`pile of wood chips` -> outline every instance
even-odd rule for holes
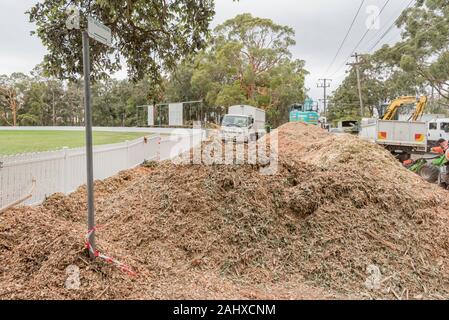
[[[99,250],[129,265],[138,275],[133,277],[100,260],[91,263],[84,248],[86,199],[84,186],[69,196],[55,195],[38,207],[21,207],[0,215],[0,299],[267,299],[320,299],[329,298],[400,299],[449,299],[449,293],[449,204],[447,192],[427,183],[405,169],[384,149],[349,135],[331,135],[315,127],[298,124],[287,124],[279,129],[279,171],[273,176],[261,175],[259,165],[182,165],[166,162],[124,172],[115,177],[96,183],[97,246]],[[69,289],[66,285],[69,265],[79,267],[79,289]]]

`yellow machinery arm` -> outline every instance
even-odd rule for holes
[[[419,120],[420,120],[423,115],[427,104],[428,98],[427,96],[422,96],[417,104],[415,111],[410,119],[411,121],[415,122]]]
[[[417,104],[416,103],[417,101],[415,96],[404,96],[396,99],[392,101],[387,110],[387,111],[381,120],[393,120],[399,108],[405,105],[412,104],[416,104],[416,109],[411,118],[409,119],[412,121],[418,121],[422,116],[424,112],[427,102],[428,98],[426,96],[422,96]]]

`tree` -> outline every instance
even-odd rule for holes
[[[442,99],[430,100],[428,110],[443,112],[442,106],[448,106],[449,92],[449,2],[445,0],[418,0],[414,6],[404,11],[397,22],[397,27],[401,28],[402,40],[392,46],[386,45],[367,58],[363,70],[363,95],[364,103],[371,105],[369,96],[375,100],[390,100],[400,95],[427,94],[431,90],[437,92]],[[354,75],[352,71],[334,94],[332,107],[333,111],[332,116],[337,118],[345,114],[354,115],[354,95],[357,91]]]
[[[402,29],[402,40],[392,46],[386,45],[372,55],[372,61],[378,73],[382,72],[385,80],[393,76],[397,77],[395,83],[399,85],[397,88],[414,85],[419,92],[424,88],[434,88],[442,97],[449,98],[449,2],[440,0],[421,0],[416,2],[415,6],[404,11],[398,20],[397,26]]]
[[[271,124],[275,126],[281,125],[289,120],[289,108],[293,103],[302,102],[306,99],[306,95],[304,87],[305,76],[307,73],[304,68],[304,62],[300,60],[287,61],[287,60],[279,64],[267,73],[263,82],[265,83],[259,90],[258,94],[257,105],[265,107]]]
[[[11,125],[11,123],[8,118],[8,111],[12,112],[13,119],[12,126],[16,126],[17,122],[17,113],[19,106],[18,107],[17,94],[15,88],[7,84],[2,84],[0,88],[0,102],[3,107],[2,118],[7,124]]]
[[[83,88],[83,81],[69,82],[47,77],[43,73],[39,65],[31,72],[31,76],[27,76],[17,73],[10,76],[0,75],[0,88],[10,88],[13,99],[13,109],[10,102],[4,95],[0,95],[0,125],[10,125],[51,126],[82,125],[84,121]],[[107,79],[98,81],[92,85],[92,97],[93,121],[96,126],[137,126],[136,106],[147,104],[149,99],[148,94],[149,80],[145,79],[136,83],[126,80]]]
[[[295,45],[294,32],[292,28],[275,24],[272,20],[253,17],[249,14],[241,14],[232,19],[228,20],[215,29],[216,36],[213,50],[222,55],[232,65],[236,72],[236,79],[245,92],[246,99],[254,101],[257,88],[257,79],[283,61],[291,58],[290,47]]]
[[[83,99],[84,95],[83,90],[83,84],[80,80],[75,82],[69,82],[66,87],[64,95],[64,101],[63,108],[60,112],[61,116],[63,120],[63,125],[73,125],[78,126],[84,124],[84,103]],[[94,123],[98,126],[99,124]]]
[[[209,47],[180,65],[176,72],[171,74],[167,87],[167,97],[182,100],[186,99],[203,100],[207,106],[227,107],[234,104],[248,104],[264,108],[267,112],[269,120],[274,126],[288,121],[288,106],[295,102],[303,101],[305,97],[304,80],[306,73],[303,60],[291,60],[290,48],[294,43],[294,32],[290,27],[276,25],[272,20],[253,17],[249,14],[242,14],[226,22],[215,29],[211,43]]]
[[[403,70],[423,79],[443,97],[449,100],[449,2],[445,0],[421,0],[416,3],[414,7],[405,11],[398,22],[398,26],[403,28],[402,41],[391,48],[386,46],[382,50],[384,55],[388,57],[393,64],[400,66]]]
[[[189,101],[198,100],[202,99],[202,95],[198,91],[194,91],[192,87],[192,82],[191,80],[195,71],[195,64],[192,58],[187,59],[174,70],[171,74],[165,86],[165,98],[169,101]]]
[[[362,100],[368,111],[363,117],[372,116],[377,112],[379,116],[383,114],[382,105],[400,96],[417,95],[426,94],[426,88],[424,79],[415,74],[411,74],[392,63],[386,55],[384,51],[381,50],[371,55],[364,55],[360,66],[360,70],[362,90]],[[360,118],[360,110],[356,72],[352,69],[339,87],[330,98],[331,103],[329,109],[329,120],[334,121],[353,119]]]
[[[17,125],[17,118],[19,110],[23,107],[23,93],[28,83],[28,77],[22,73],[14,73],[10,76],[2,75],[0,78],[0,106],[2,107],[2,111],[1,115],[4,123],[15,126]]]
[[[161,82],[161,73],[163,68],[173,68],[185,56],[203,47],[205,43],[205,38],[208,34],[208,27],[214,13],[212,0],[169,0],[165,1],[153,0],[127,0],[121,1],[99,0],[95,1],[85,0],[45,0],[33,6],[28,12],[30,22],[35,23],[37,27],[34,33],[39,36],[49,52],[44,59],[43,67],[47,73],[60,79],[77,79],[78,75],[82,73],[82,59],[81,32],[77,30],[68,30],[65,26],[67,15],[65,11],[72,4],[79,8],[82,16],[81,23],[81,28],[86,29],[86,17],[91,16],[101,21],[111,29],[114,45],[110,48],[94,41],[91,42],[92,76],[93,80],[107,78],[108,73],[112,73],[120,69],[120,58],[125,59],[128,69],[128,74],[132,80],[138,80],[148,76],[155,84]]]
[[[133,126],[137,125],[136,112],[136,106],[143,105],[148,101],[148,94],[147,90],[148,84],[148,80],[143,80],[136,83],[133,83],[128,80],[122,80],[108,79],[94,84],[92,89],[93,103],[93,122],[105,126]]]

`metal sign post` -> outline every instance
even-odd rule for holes
[[[89,37],[111,47],[112,43],[111,29],[91,17],[88,17],[88,26],[87,30],[82,31],[83,59],[85,113],[85,128],[86,150],[87,185],[88,219],[88,237],[87,241],[89,246],[89,253],[91,258],[95,258],[96,247],[95,244],[95,218],[94,195],[93,155],[92,128],[91,88],[90,85],[90,60]],[[67,10],[68,18],[65,24],[69,30],[74,29],[79,29],[79,12],[75,7],[71,7]]]
[[[89,36],[87,31],[82,31],[83,57],[84,86],[85,96],[85,127],[86,149],[87,179],[87,189],[88,211],[88,228],[89,232],[92,231],[89,236],[88,242],[91,248],[89,251],[91,258],[94,258],[95,246],[95,237],[94,198],[94,189],[93,166],[93,154],[92,131],[92,120],[91,99],[90,76],[90,67],[89,44]]]

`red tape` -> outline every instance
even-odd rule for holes
[[[97,226],[88,231],[87,235],[86,233],[86,238],[85,249],[88,249],[90,253],[91,253],[96,257],[94,258],[99,258],[104,260],[108,263],[115,264],[121,271],[126,273],[131,276],[137,276],[137,273],[132,270],[131,268],[117,260],[111,257],[104,255],[99,251],[93,249],[89,239],[93,232],[95,232],[99,227]]]

